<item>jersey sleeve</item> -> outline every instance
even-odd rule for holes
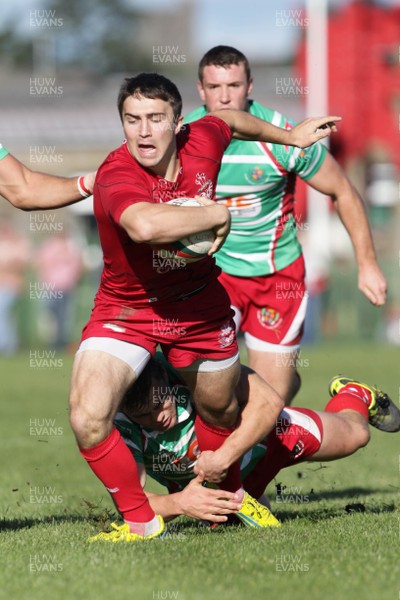
[[[191,151],[196,150],[200,153],[206,153],[205,156],[217,162],[221,161],[224,152],[230,143],[232,138],[232,133],[230,127],[221,119],[214,116],[208,115],[185,126],[189,134],[188,138],[191,145]]]
[[[307,181],[318,171],[324,160],[327,152],[326,148],[322,143],[318,142],[305,149],[294,148],[293,157],[294,166],[291,170],[304,180]]]
[[[324,161],[327,151],[325,146],[321,142],[317,142],[309,147],[304,149],[291,146],[278,145],[274,145],[274,154],[281,165],[289,172],[293,172],[306,181],[312,177],[318,170]],[[290,129],[296,125],[296,123],[288,119],[279,113],[275,111],[272,121],[273,124],[286,129]]]
[[[199,119],[202,118],[207,115],[207,111],[205,106],[203,105],[193,110],[187,114],[184,118],[184,123],[190,123]]]
[[[132,173],[132,170],[126,167],[121,167],[113,168],[112,165],[107,165],[106,168],[101,170],[96,179],[94,194],[99,200],[106,215],[116,223],[119,224],[122,213],[131,205],[140,202],[152,202],[151,193],[148,186],[143,178],[141,178],[139,173]]]
[[[144,463],[142,437],[140,428],[126,417],[122,412],[118,412],[114,420],[114,424],[120,432],[123,439],[133,455],[134,458],[137,463]]]
[[[0,160],[6,157],[9,153],[7,149],[3,147],[3,146],[0,142]]]

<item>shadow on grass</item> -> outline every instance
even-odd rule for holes
[[[339,506],[326,506],[318,508],[311,508],[309,504],[307,506],[303,505],[297,509],[289,511],[281,510],[276,506],[273,507],[273,512],[282,523],[298,519],[305,519],[317,522],[326,520],[334,517],[349,516],[359,513],[367,515],[397,512],[397,508],[394,502],[386,504],[382,503],[368,506],[361,502],[349,502],[348,504]]]
[[[87,516],[83,515],[55,515],[49,516],[34,518],[0,519],[0,532],[4,531],[17,530],[34,527],[35,526],[50,524],[69,523],[75,523],[83,522],[87,523]]]
[[[306,492],[305,486],[286,486],[282,483],[275,486],[276,490],[275,499],[271,489],[266,490],[267,496],[272,500],[280,498],[277,502],[285,503],[285,497],[287,497],[286,503],[289,504],[297,501],[294,498],[298,495],[303,497],[307,497],[307,502],[312,502],[318,500],[333,500],[343,498],[349,499],[349,501],[360,498],[360,496],[371,496],[374,494],[393,494],[399,491],[399,486],[393,486],[390,488],[372,488],[354,487],[335,490],[326,490],[315,492],[313,488]]]

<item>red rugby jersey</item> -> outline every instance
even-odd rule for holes
[[[137,308],[142,308],[154,302],[170,302],[190,293],[217,277],[220,271],[211,256],[188,265],[169,259],[162,246],[154,246],[144,243],[136,244],[119,224],[121,214],[130,205],[139,202],[161,203],[179,197],[203,196],[214,199],[217,177],[224,151],[231,141],[232,134],[227,124],[219,118],[207,116],[184,127],[177,135],[177,150],[180,162],[180,170],[176,182],[166,180],[140,165],[130,154],[126,143],[109,154],[98,170],[94,191],[94,207],[104,259],[104,266],[99,289],[96,297],[98,301],[121,301]]]

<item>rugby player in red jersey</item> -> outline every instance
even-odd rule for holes
[[[162,518],[155,515],[142,489],[134,460],[112,421],[124,393],[139,375],[159,343],[171,364],[181,372],[190,388],[197,408],[196,432],[201,450],[216,450],[234,430],[239,408],[234,392],[239,375],[238,351],[228,295],[217,279],[219,272],[211,255],[219,249],[228,233],[230,221],[228,208],[213,203],[217,176],[224,151],[233,136],[242,139],[254,139],[304,147],[330,134],[338,117],[308,119],[288,132],[240,111],[219,111],[183,128],[181,113],[181,97],[175,84],[159,74],[145,73],[125,80],[120,90],[118,102],[126,143],[111,153],[98,170],[94,191],[94,206],[104,258],[104,268],[91,317],[84,330],[73,368],[70,402],[71,423],[82,455],[110,493],[130,532],[128,541],[160,535],[164,529]],[[160,250],[183,237],[208,229],[215,230],[215,241],[209,255],[200,261],[167,270],[159,270],[157,262]],[[279,396],[269,388],[266,410],[260,415],[256,429],[248,432],[247,446],[253,446],[258,436],[271,430],[282,406]],[[241,483],[239,463],[235,460],[221,485],[224,489],[236,492],[239,502],[247,502]],[[208,481],[216,481],[224,466],[215,463],[215,453],[205,453],[198,462]],[[185,207],[165,205],[173,197],[204,197],[204,207]],[[237,460],[244,451],[241,445],[237,450]]]

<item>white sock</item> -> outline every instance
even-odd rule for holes
[[[158,532],[161,527],[161,523],[158,515],[155,515],[151,521],[138,523],[136,522],[125,521],[129,526],[131,533],[135,533],[146,537],[154,534]]]
[[[238,495],[238,502],[242,503],[243,501],[245,492],[243,487],[241,487],[237,490],[236,490],[235,494]]]

